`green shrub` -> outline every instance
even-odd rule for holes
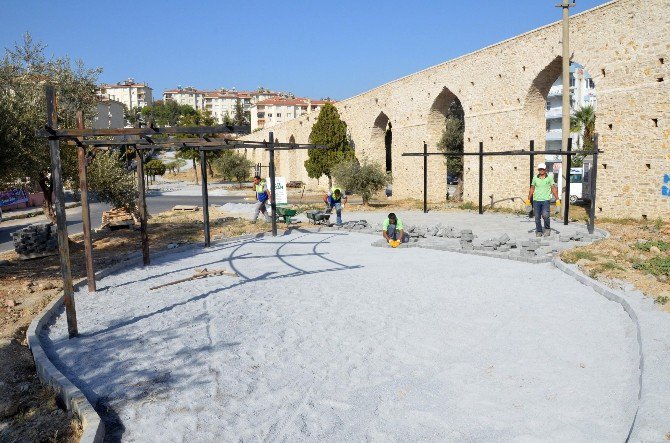
[[[115,208],[124,208],[130,212],[135,212],[137,199],[139,194],[136,187],[133,173],[125,169],[123,164],[116,153],[111,151],[107,152],[98,153],[95,158],[89,166],[87,172],[89,190],[95,193],[99,201],[109,203]]]
[[[651,258],[648,260],[634,264],[632,268],[644,271],[656,276],[661,275],[665,275],[670,276],[670,257],[661,256],[657,256]]]
[[[367,205],[374,194],[379,191],[385,188],[390,178],[378,163],[369,163],[364,160],[362,166],[357,159],[350,159],[339,163],[332,169],[332,174],[339,186],[361,196],[363,200],[363,204]]]
[[[254,165],[252,161],[240,154],[228,151],[223,153],[220,157],[216,158],[212,161],[212,165],[217,174],[224,178],[226,180],[233,180],[238,182],[241,188],[241,183],[249,179]]]
[[[651,247],[655,246],[661,251],[665,251],[670,249],[670,243],[663,241],[659,240],[657,241],[650,241],[643,243],[636,243],[635,246],[638,249],[648,252],[650,251]]]
[[[149,176],[153,176],[155,178],[156,174],[161,176],[164,175],[167,169],[165,164],[160,160],[155,159],[147,162],[145,166],[145,175]]]

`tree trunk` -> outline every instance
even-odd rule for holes
[[[329,174],[328,177],[328,192],[331,192],[333,187],[333,183],[332,178]]]
[[[463,180],[462,176],[458,176],[458,182],[456,187],[455,196],[454,196],[456,201],[462,201],[463,193]]]
[[[199,184],[198,180],[198,176],[197,169],[196,160],[194,159],[192,160],[193,164],[193,167],[195,180],[195,184],[197,185]]]
[[[209,176],[212,178],[214,177],[213,169],[212,168],[211,161],[208,161],[207,164]]]
[[[53,203],[53,183],[44,173],[40,173],[38,183],[44,195],[43,209],[45,214],[51,222],[56,223],[56,218],[55,209]]]

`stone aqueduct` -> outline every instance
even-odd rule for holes
[[[561,72],[561,27],[557,22],[386,84],[335,104],[348,126],[357,156],[385,164],[386,154],[384,135],[388,123],[393,124],[392,165],[394,198],[422,198],[422,159],[414,157],[401,157],[401,153],[422,151],[424,139],[434,149],[442,131],[448,106],[457,96],[465,112],[464,144],[466,152],[476,152],[481,141],[486,151],[528,148],[530,140],[535,140],[536,149],[545,149],[545,102],[549,89]],[[598,100],[596,126],[601,150],[596,215],[611,217],[670,217],[670,196],[664,195],[663,187],[670,188],[670,183],[664,183],[670,173],[670,0],[616,0],[571,17],[571,59],[583,65],[595,80]],[[484,171],[484,198],[487,202],[492,194],[495,199],[526,195],[528,183],[528,157],[486,157]],[[306,143],[317,114],[312,113],[250,135],[246,139],[267,140],[270,130],[280,142]],[[303,166],[307,151],[283,151],[276,154],[279,175],[317,187],[316,180],[309,179]],[[435,201],[444,200],[446,183],[444,158],[432,156],[429,160],[430,182],[428,199]],[[475,201],[478,197],[478,161],[476,157],[464,157],[464,200]],[[268,155],[263,149],[248,150],[246,155],[256,162],[268,163]]]

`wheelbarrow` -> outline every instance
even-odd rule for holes
[[[282,219],[286,224],[290,224],[291,222],[291,218],[297,214],[297,210],[285,207],[281,207],[280,206],[276,207],[276,212],[275,216],[278,221]]]
[[[318,224],[328,224],[331,214],[323,211],[311,210],[313,211],[307,211],[306,214],[309,223]]]

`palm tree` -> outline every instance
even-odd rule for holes
[[[595,120],[596,116],[594,107],[590,104],[581,107],[571,116],[570,123],[570,132],[583,133],[583,150],[593,150],[593,137],[595,129]]]

